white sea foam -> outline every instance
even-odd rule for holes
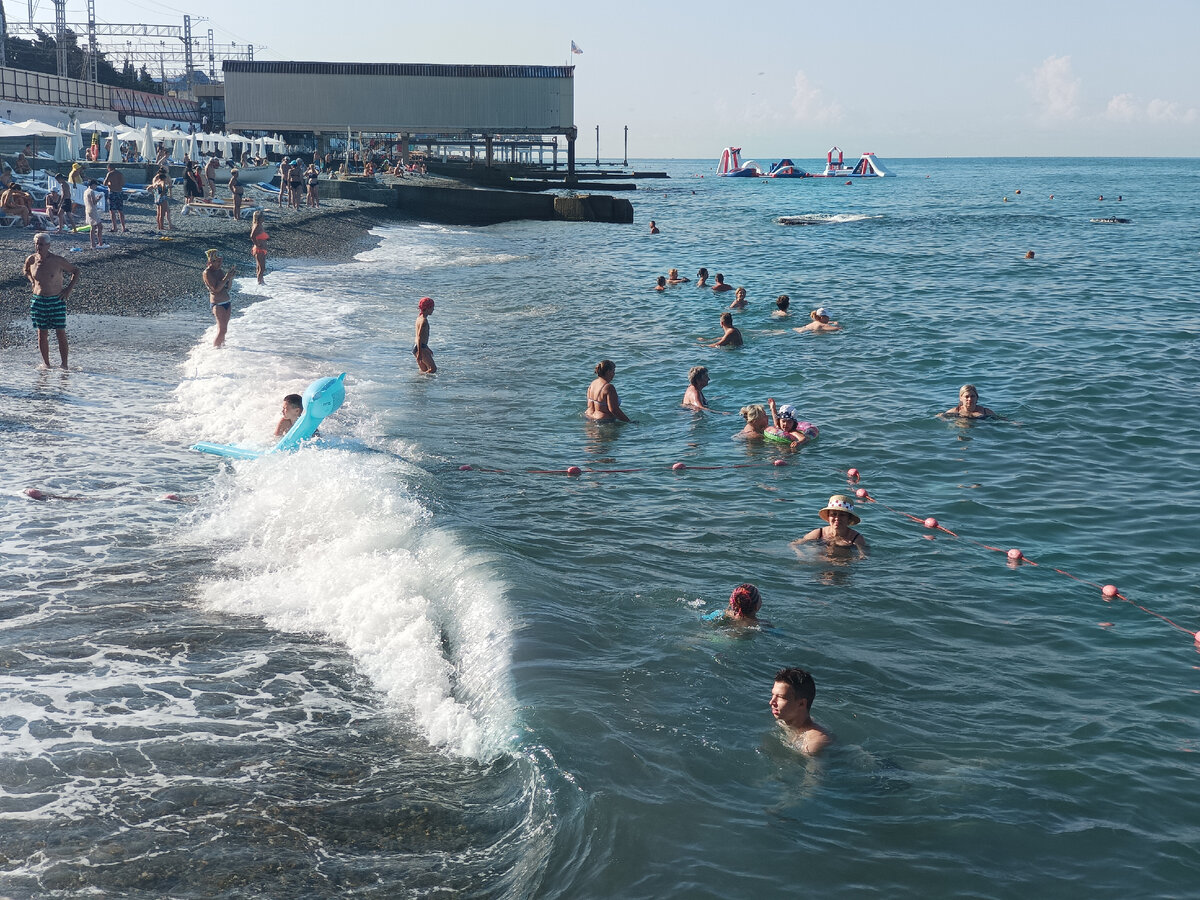
[[[779,216],[776,221],[780,225],[817,225],[842,224],[883,218],[883,215],[874,215],[843,213],[834,214],[818,213]]]
[[[213,493],[202,498],[191,529],[181,539],[216,549],[221,571],[198,591],[203,604],[219,611],[257,616],[278,630],[318,634],[346,648],[393,709],[431,743],[459,755],[486,759],[501,751],[511,732],[514,705],[510,684],[511,629],[501,589],[486,560],[472,555],[450,531],[438,527],[410,487],[428,475],[395,455],[324,448],[238,463],[215,474]],[[268,447],[282,396],[340,368],[325,361],[353,351],[356,303],[340,299],[309,269],[302,284],[281,273],[272,280],[270,295],[233,320],[225,350],[201,344],[190,352],[160,431],[165,440],[238,442]],[[347,405],[321,427],[323,433],[376,445],[370,428],[376,417],[356,397],[357,380],[347,377]],[[279,325],[304,316],[303,337]]]

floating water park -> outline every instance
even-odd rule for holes
[[[796,166],[790,158],[783,158],[765,170],[752,160],[742,161],[740,157],[742,147],[728,147],[723,150],[718,164],[717,175],[724,177],[797,178],[841,178],[896,177],[886,169],[873,152],[864,152],[853,165],[847,165],[843,151],[835,146],[827,150],[825,168],[819,172],[809,172]]]

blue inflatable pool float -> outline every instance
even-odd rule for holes
[[[311,439],[323,420],[341,407],[345,398],[344,380],[346,372],[334,377],[324,377],[310,384],[303,393],[303,414],[273,448],[265,451],[243,446],[202,442],[193,445],[191,449],[201,452],[233,459],[256,459],[267,454],[295,451],[305,441]]]

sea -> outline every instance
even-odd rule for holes
[[[0,349],[0,893],[12,898],[766,898],[770,897],[1173,898],[1200,894],[1200,417],[1193,408],[1200,379],[1200,169],[1184,159],[883,159],[896,178],[763,180],[714,177],[715,160],[634,160],[670,178],[636,180],[633,225],[525,221],[475,228],[416,222],[380,224],[377,245],[345,263],[270,258],[265,286],[238,278],[227,346],[216,350],[207,303],[150,319],[71,316],[72,370],[40,370],[30,345]],[[270,448],[283,396],[344,371],[347,401],[302,451],[237,462],[191,451],[197,440]],[[811,759],[791,747],[767,708],[776,670],[803,666],[818,685],[812,714],[837,740]],[[868,558],[833,558],[789,544],[814,527],[830,494],[856,495]],[[797,451],[737,439],[743,405],[792,402],[821,435]],[[729,296],[694,286],[700,266],[748,289],[741,349],[712,349]],[[615,387],[632,424],[600,426],[583,418],[585,392],[600,359],[616,363]],[[767,625],[735,630],[705,620],[742,581],[759,586]],[[434,297],[430,342],[439,372],[421,376],[411,353],[419,297]],[[966,382],[1000,418],[966,423],[939,418]],[[708,367],[710,413],[681,408],[689,368]],[[844,326],[837,334],[796,333],[820,305]],[[654,280],[673,266],[693,281],[659,293]],[[771,317],[786,292],[792,315]]]

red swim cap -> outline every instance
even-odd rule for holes
[[[428,297],[423,297],[419,300],[418,307],[422,313],[428,313],[434,309],[434,301]]]

